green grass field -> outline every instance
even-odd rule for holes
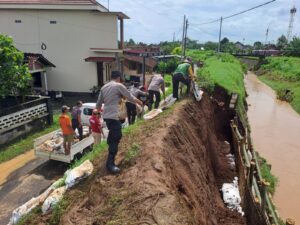
[[[260,70],[259,72],[263,75],[258,78],[275,90],[279,99],[284,100],[290,103],[293,108],[300,114],[300,58],[292,57],[269,57],[267,59],[268,63],[261,66]],[[289,91],[287,95],[287,90]]]
[[[7,146],[0,149],[0,163],[2,163],[11,159],[15,157],[32,149],[33,149],[33,140],[43,135],[55,130],[59,128],[58,120],[59,114],[55,114],[53,118],[53,122],[54,121],[52,125],[47,127],[46,128],[34,133],[30,134],[23,138],[15,141]]]

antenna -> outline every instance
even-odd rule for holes
[[[287,37],[288,42],[290,42],[291,36],[292,38],[292,34],[294,19],[295,15],[296,11],[297,11],[295,6],[293,6],[293,7],[290,11],[290,17],[289,24],[288,28]]]
[[[269,33],[269,29],[271,24],[271,22],[270,22],[266,31],[265,44],[266,46],[267,44],[268,37]]]

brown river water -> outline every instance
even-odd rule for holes
[[[279,183],[274,197],[274,201],[280,215],[283,219],[290,218],[296,220],[296,224],[300,224],[300,115],[296,113],[288,103],[277,100],[275,92],[269,87],[257,79],[256,75],[252,73],[248,73],[245,77],[245,83],[247,92],[249,96],[247,97],[249,122],[251,126],[251,132],[255,150],[259,152],[261,156],[267,159],[268,163],[272,164],[272,171],[279,179]]]

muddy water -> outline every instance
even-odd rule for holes
[[[300,116],[292,109],[290,105],[285,102],[277,100],[274,91],[266,85],[259,81],[253,73],[249,73],[245,79],[245,83],[248,96],[247,101],[250,105],[248,111],[248,115],[252,131],[252,136],[255,149],[272,164],[272,172],[279,178],[279,182],[274,199],[276,205],[279,210],[280,215],[284,218],[290,217],[296,220],[297,224],[300,223],[300,215],[299,211],[300,205]]]
[[[32,150],[13,158],[14,159],[8,161],[1,164],[0,165],[0,172],[1,170],[0,177],[0,185],[4,183],[9,175],[16,170],[22,167],[30,161],[34,159],[35,159],[34,152],[34,150]]]

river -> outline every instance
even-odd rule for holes
[[[279,184],[276,189],[274,200],[280,215],[284,219],[291,218],[300,224],[300,215],[299,211],[300,205],[300,116],[292,108],[288,103],[277,100],[275,92],[269,87],[260,81],[254,73],[248,73],[245,77],[245,84],[248,95],[247,100],[248,106],[248,114],[255,150],[259,152],[261,156],[267,159],[268,163],[272,164],[272,173],[279,178]]]

